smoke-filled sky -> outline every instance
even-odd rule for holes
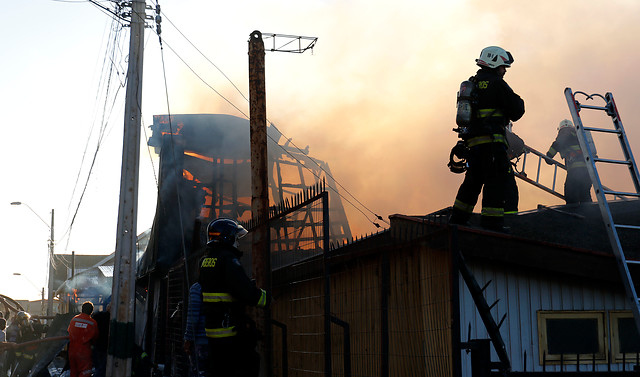
[[[570,116],[563,92],[566,87],[589,93],[613,93],[632,147],[640,146],[637,68],[640,64],[640,3],[635,0],[586,1],[418,0],[339,0],[213,2],[200,0],[161,0],[163,51],[152,28],[146,30],[142,112],[145,127],[151,124],[153,114],[221,113],[244,117],[250,106],[226,77],[248,98],[248,41],[251,31],[318,37],[316,48],[303,54],[266,52],[267,118],[302,149],[309,144],[311,156],[327,162],[349,201],[365,205],[357,208],[344,203],[355,235],[374,232],[372,212],[387,220],[390,214],[423,215],[451,205],[463,176],[450,173],[446,165],[451,147],[455,144],[455,96],[460,83],[476,72],[475,60],[484,46],[499,45],[510,51],[516,60],[504,78],[526,103],[526,114],[513,127],[529,146],[544,152],[555,138],[558,121]],[[110,254],[115,248],[122,138],[128,28],[113,28],[110,16],[88,1],[31,0],[4,4],[0,17],[1,44],[0,103],[3,110],[5,143],[1,151],[5,174],[0,193],[0,242],[3,258],[0,267],[0,293],[16,298],[37,299],[47,279],[47,246],[52,207],[55,211],[56,253]],[[138,234],[151,226],[155,209],[157,159],[142,140]],[[520,181],[521,210],[533,209],[538,204],[562,204],[558,199]],[[109,69],[113,77],[108,87],[106,78]],[[112,3],[103,0],[102,5],[113,10]],[[10,206],[16,200],[29,206]]]

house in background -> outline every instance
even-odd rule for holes
[[[111,296],[113,280],[113,270],[115,253],[108,255],[79,255],[74,254],[55,254],[56,260],[55,273],[56,281],[56,296],[63,307],[63,313],[68,311],[75,304],[78,312],[83,301],[91,301],[94,305],[96,311],[104,310],[105,300]],[[139,258],[149,242],[150,229],[140,233],[137,240],[138,256]],[[54,313],[60,312],[54,310]]]

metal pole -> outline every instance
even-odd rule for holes
[[[55,272],[54,267],[54,209],[52,209],[51,212],[50,238],[49,243],[49,265],[48,288],[47,309],[46,313],[48,317],[53,315],[53,310],[54,284],[54,276]]]
[[[132,375],[132,362],[134,345],[135,279],[136,268],[137,214],[140,148],[141,104],[143,61],[143,44],[145,12],[145,2],[141,0],[132,0],[131,5],[130,44],[125,110],[123,151],[116,244],[112,293],[112,316],[110,326],[107,368],[107,376],[126,377]]]
[[[252,217],[258,224],[253,234],[252,241],[252,250],[253,272],[258,286],[270,291],[270,272],[271,268],[270,263],[268,224],[268,176],[267,153],[266,110],[265,69],[265,54],[262,34],[258,31],[253,31],[250,36],[249,47],[250,120],[251,161],[252,185]],[[269,376],[271,372],[271,328],[269,324],[269,310],[256,310],[256,320],[258,328],[263,333],[263,340],[259,341],[258,346],[261,357],[260,370],[260,376]]]

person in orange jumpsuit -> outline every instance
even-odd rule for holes
[[[97,339],[99,334],[98,329],[97,322],[91,317],[94,307],[91,302],[87,301],[82,304],[81,313],[75,316],[71,321],[68,328],[69,336],[69,345],[68,349],[70,370],[70,377],[88,377],[92,375],[92,345]]]

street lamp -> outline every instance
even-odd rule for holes
[[[51,223],[50,225],[27,204],[22,202],[17,201],[15,202],[11,202],[11,205],[24,205],[35,215],[49,228],[50,232],[50,237],[48,241],[49,261],[48,294],[47,305],[47,316],[51,316],[53,309],[53,298],[54,288],[53,286],[54,282],[53,278],[54,272],[53,266],[54,250],[54,209],[51,210]]]
[[[14,272],[13,275],[16,276],[20,276],[24,277],[27,281],[39,291],[40,291],[40,288],[34,283],[25,275],[22,274],[18,272]],[[44,313],[44,307],[45,293],[45,289],[43,286],[41,290],[42,299],[41,304],[42,306],[41,313]]]

